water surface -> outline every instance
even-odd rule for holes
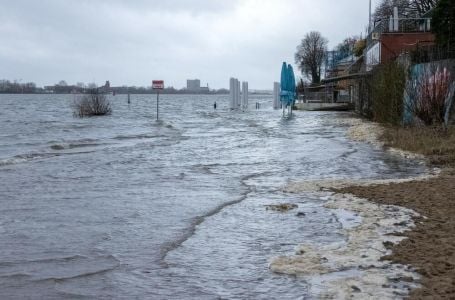
[[[272,110],[270,96],[252,96],[247,112],[229,112],[227,96],[163,95],[160,102],[160,122],[155,121],[155,97],[148,95],[132,97],[129,106],[125,95],[112,96],[113,112],[112,116],[82,119],[73,118],[71,108],[74,95],[0,95],[0,296],[10,299],[112,298],[193,299],[295,299],[309,296],[309,284],[304,279],[273,274],[268,270],[268,261],[274,256],[292,253],[296,245],[303,242],[321,245],[344,239],[342,229],[332,211],[323,208],[324,201],[315,196],[285,194],[281,188],[290,181],[319,179],[398,178],[422,172],[423,167],[362,143],[350,141],[346,135],[347,126],[339,121],[350,114],[327,112],[296,112],[293,119],[281,119],[281,112]],[[266,211],[265,204],[298,203],[298,210],[285,214]],[[254,110],[255,102],[262,102],[261,110]],[[305,218],[296,216],[296,212],[305,212]],[[212,109],[216,100],[219,109]]]

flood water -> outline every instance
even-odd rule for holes
[[[71,106],[74,95],[0,95],[0,299],[295,299],[312,297],[307,279],[271,273],[267,264],[274,256],[291,254],[300,242],[320,245],[344,239],[342,229],[331,211],[324,208],[321,199],[283,192],[283,186],[292,181],[321,179],[392,178],[405,177],[423,172],[423,166],[400,158],[369,145],[351,141],[346,136],[347,126],[339,121],[351,116],[346,113],[320,112],[296,112],[293,119],[282,119],[281,112],[271,109],[271,96],[250,96],[250,110],[243,112],[228,111],[228,96],[162,95],[160,103],[160,122],[155,121],[155,97],[151,95],[132,95],[130,105],[125,95],[110,96],[114,113],[110,116],[81,119],[73,118]],[[265,210],[265,204],[296,203],[299,209],[285,214]],[[261,109],[255,110],[255,102],[261,102]],[[297,211],[305,213],[305,218],[296,216]],[[219,109],[212,109],[216,100]]]

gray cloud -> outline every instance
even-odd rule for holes
[[[49,0],[33,1],[18,0],[3,3],[0,12],[0,35],[2,39],[0,46],[0,78],[17,79],[36,82],[41,85],[56,83],[62,78],[71,83],[95,81],[99,83],[109,80],[116,85],[124,84],[149,85],[152,79],[163,78],[166,84],[181,88],[187,78],[200,78],[202,82],[208,82],[211,87],[226,87],[230,76],[234,76],[250,81],[251,88],[270,88],[272,82],[278,78],[282,60],[293,62],[295,48],[305,33],[311,30],[318,30],[330,40],[332,46],[348,36],[361,33],[367,24],[368,4],[366,0],[346,0],[342,1],[324,0],[315,1],[305,0],[244,0],[240,1],[214,0],[196,0],[136,1],[117,0],[103,1]]]

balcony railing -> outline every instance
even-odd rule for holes
[[[404,33],[431,32],[431,18],[389,18],[391,19],[386,19],[375,22],[374,27],[370,33],[367,38],[367,44],[371,45],[374,40],[379,36],[384,33]]]

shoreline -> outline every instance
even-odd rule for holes
[[[391,253],[382,257],[381,260],[388,260],[395,263],[413,266],[420,275],[419,286],[412,289],[409,294],[410,299],[434,298],[442,298],[455,299],[455,170],[447,167],[426,176],[409,180],[394,180],[370,185],[354,184],[334,189],[335,192],[362,198],[379,205],[395,205],[415,211],[418,215],[412,217],[416,226],[402,234],[404,239],[400,242],[389,246]],[[360,120],[359,124],[352,126],[349,131],[350,137],[356,140],[367,142],[379,147],[385,147],[386,143],[381,137],[385,129],[376,123]],[[426,156],[400,149],[388,147],[385,150],[408,159],[414,159],[421,160],[430,165]]]
[[[381,260],[389,260],[394,263],[412,265],[421,276],[420,287],[413,289],[410,294],[410,299],[420,299],[425,297],[455,299],[455,293],[455,196],[455,171],[443,171],[439,176],[431,178],[406,182],[382,184],[367,186],[354,185],[335,190],[340,193],[353,195],[367,199],[371,202],[380,205],[397,205],[417,212],[413,219],[416,226],[402,235],[404,239],[398,244],[390,245],[391,254],[383,256]]]
[[[295,255],[277,257],[271,260],[270,267],[272,272],[305,277],[310,281],[315,293],[323,298],[350,298],[361,299],[404,298],[419,299],[427,297],[434,298],[455,298],[455,205],[455,172],[445,169],[429,168],[428,172],[416,177],[402,179],[380,180],[328,180],[308,182],[294,182],[283,188],[286,193],[325,193],[326,200],[325,207],[336,211],[347,211],[353,213],[350,217],[340,222],[347,237],[344,245],[331,245],[322,247],[301,245],[296,249]],[[340,122],[349,126],[348,135],[353,141],[365,142],[406,159],[418,160],[427,165],[426,156],[395,148],[385,148],[385,142],[381,140],[383,129],[379,124],[353,117]]]
[[[336,219],[342,226],[341,232],[346,236],[344,242],[337,242],[322,246],[318,245],[303,244],[298,246],[294,255],[276,257],[270,261],[270,270],[276,273],[302,277],[310,282],[311,294],[324,299],[386,299],[407,296],[410,289],[415,288],[420,277],[413,268],[403,264],[398,264],[380,260],[383,256],[391,253],[386,244],[397,244],[404,239],[401,235],[415,226],[412,218],[418,215],[411,210],[392,205],[378,205],[361,198],[350,195],[345,195],[331,191],[334,181],[320,181],[309,185],[305,183],[295,183],[286,187],[285,191],[289,193],[316,193],[325,200],[324,207],[333,211]],[[346,180],[339,185],[349,184]]]

